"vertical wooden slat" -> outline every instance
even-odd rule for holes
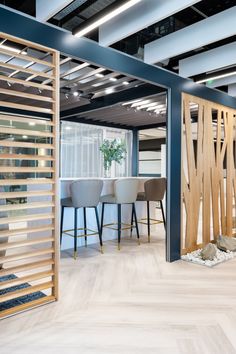
[[[227,159],[227,166],[226,187],[226,197],[227,195],[226,202],[226,228],[227,234],[228,236],[232,236],[232,216],[233,192],[232,187],[233,189],[233,158],[232,160],[233,152],[233,117],[231,109],[227,114],[227,128],[228,132],[227,147],[227,151],[226,155]]]
[[[54,98],[53,109],[54,112],[53,117],[53,122],[55,126],[54,131],[55,136],[54,141],[54,145],[55,149],[53,150],[54,166],[54,182],[53,187],[54,195],[54,199],[55,227],[53,231],[54,239],[54,246],[55,252],[53,256],[54,260],[53,268],[54,272],[53,280],[54,284],[53,288],[52,293],[58,301],[58,293],[59,285],[58,278],[59,270],[58,272],[59,254],[59,192],[60,194],[59,187],[59,116],[60,112],[59,103],[60,94],[59,90],[60,84],[60,56],[58,52],[53,56],[54,72],[55,79],[53,82],[54,91],[53,92],[53,100]]]
[[[236,112],[231,109],[202,99],[185,94],[183,94],[183,131],[186,135],[185,144],[182,149],[186,149],[187,157],[187,173],[182,167],[182,190],[184,207],[186,212],[186,226],[183,230],[182,254],[194,250],[215,240],[220,233],[231,236],[233,228],[233,203],[235,203],[236,191],[236,173],[234,160],[235,128],[234,116]],[[190,103],[194,103],[198,105],[198,112],[196,144],[193,142],[192,129],[192,124],[190,114]],[[216,137],[213,133],[214,127],[212,118],[213,110],[217,112],[216,122],[217,126]],[[202,220],[202,232],[199,234],[199,227]],[[224,130],[224,135],[222,138],[222,127]],[[200,209],[202,205],[202,215],[200,215]]]

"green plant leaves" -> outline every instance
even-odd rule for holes
[[[126,148],[125,143],[124,141],[120,141],[116,139],[111,140],[105,139],[100,147],[100,151],[102,152],[104,161],[104,169],[108,171],[111,167],[112,163],[112,161],[118,162],[120,165],[127,152]]]

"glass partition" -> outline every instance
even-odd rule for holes
[[[60,177],[65,178],[94,177],[104,177],[105,173],[103,163],[103,157],[100,151],[100,147],[105,139],[110,140],[116,139],[125,143],[126,150],[127,152],[124,158],[120,164],[113,162],[110,173],[110,177],[124,177],[131,176],[132,152],[132,131],[130,130],[112,128],[73,122],[62,122],[61,127],[61,156]]]

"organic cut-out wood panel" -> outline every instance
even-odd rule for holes
[[[56,300],[58,295],[58,187],[59,95],[59,52],[0,32],[0,68],[1,72],[0,81],[0,219],[0,318]],[[13,308],[9,301],[15,301]]]
[[[183,254],[197,249],[210,242],[214,242],[219,234],[231,236],[234,231],[236,184],[235,157],[235,134],[236,124],[235,117],[236,111],[227,107],[218,104],[185,94],[183,94],[183,110],[182,163],[182,186],[183,204],[182,217],[183,221],[182,244],[182,252]]]

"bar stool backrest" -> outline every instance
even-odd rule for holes
[[[134,178],[130,178],[126,179],[119,179],[114,182],[114,186],[115,192],[116,203],[119,204],[134,203],[136,200],[138,192],[139,180]]]
[[[72,203],[74,208],[87,207],[94,207],[98,205],[102,190],[103,186],[103,181],[101,180],[79,180],[71,183],[70,187]]]
[[[163,200],[166,190],[166,178],[153,178],[155,179],[150,179],[145,182],[144,184],[145,196],[147,201],[159,201]]]

